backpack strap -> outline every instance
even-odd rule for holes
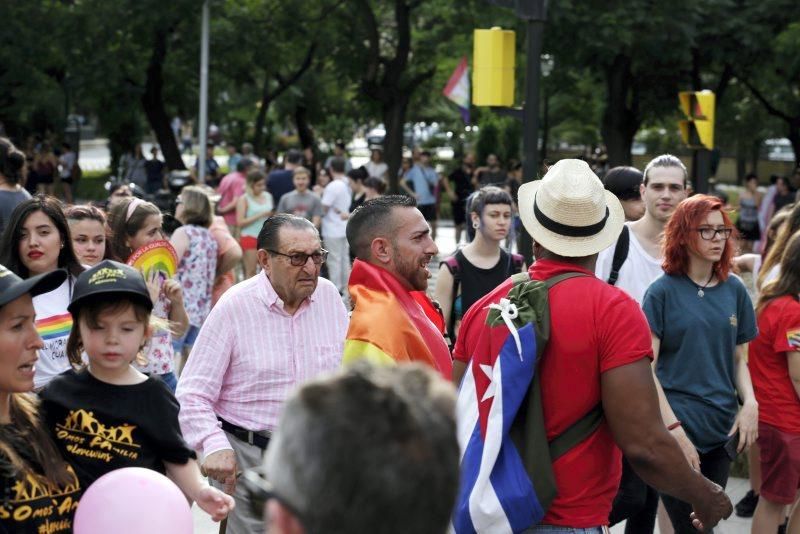
[[[588,276],[584,273],[576,272],[565,272],[545,280],[545,284],[548,290],[559,283],[568,279],[577,277]]]
[[[460,274],[460,266],[457,259],[454,254],[443,259],[440,263],[440,267],[443,265],[447,267],[448,270],[454,278],[458,277]]]
[[[630,240],[629,229],[627,225],[623,225],[621,233],[617,241],[615,246],[610,275],[607,281],[608,284],[615,285],[618,279],[620,269],[626,260],[628,255]]]
[[[512,253],[511,256],[511,262],[512,268],[514,273],[518,273],[521,272],[524,266],[525,262],[524,256],[520,254]]]
[[[515,286],[522,283],[525,283],[531,280],[529,273],[526,271],[524,272],[520,272],[514,274],[510,277],[512,281],[512,285]]]
[[[448,336],[450,340],[454,345],[455,341],[455,333],[454,328],[456,319],[455,314],[455,305],[458,295],[461,279],[461,268],[456,255],[458,252],[455,254],[447,257],[440,262],[440,267],[445,266],[453,277],[452,295],[450,305],[450,313],[446,327]]]
[[[601,423],[603,419],[603,413],[602,404],[600,402],[580,419],[574,423],[563,432],[550,441],[549,445],[551,460],[554,461],[594,433]]]

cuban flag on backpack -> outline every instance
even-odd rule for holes
[[[492,327],[486,326],[460,387],[456,407],[458,438],[461,451],[461,485],[452,522],[452,531],[458,534],[484,532],[493,534],[519,532],[537,524],[545,514],[519,453],[509,437],[509,430],[531,384],[536,367],[536,337],[533,325],[529,322],[517,330],[513,322],[516,315],[516,307],[504,298],[500,303],[489,306],[499,311],[504,323]]]

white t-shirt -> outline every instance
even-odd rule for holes
[[[628,255],[619,272],[619,276],[615,286],[625,291],[641,305],[647,288],[658,278],[664,274],[661,266],[663,259],[653,257],[646,252],[628,225],[630,241]],[[604,281],[608,280],[611,270],[616,242],[606,249],[600,252],[596,264],[596,276]]]
[[[76,156],[77,156],[75,152],[70,151],[61,155],[59,159],[59,163],[61,167],[60,176],[62,178],[69,178],[71,175],[73,167],[76,161]]]
[[[386,174],[388,170],[388,166],[385,162],[376,163],[370,160],[365,166],[365,167],[368,172],[369,176],[384,179]]]
[[[38,352],[39,358],[35,366],[34,386],[38,389],[44,386],[53,378],[70,368],[66,352],[66,344],[73,325],[72,317],[66,309],[70,301],[71,283],[69,278],[56,289],[48,293],[42,294],[33,298],[33,303],[36,314],[36,328],[44,343],[44,347]]]
[[[322,235],[323,239],[334,239],[346,237],[346,231],[347,221],[342,219],[340,214],[349,212],[349,208],[351,203],[351,192],[349,186],[341,179],[335,179],[325,187],[321,201],[323,206],[329,208],[322,220]]]

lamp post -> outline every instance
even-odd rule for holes
[[[523,183],[536,180],[538,173],[539,104],[540,96],[539,91],[541,71],[543,32],[547,9],[547,0],[488,0],[491,4],[506,8],[514,9],[518,17],[526,21],[527,39],[525,101],[522,108],[492,107],[491,109],[499,114],[512,116],[523,119],[523,146],[522,150],[523,166]],[[532,260],[532,240],[529,234],[523,229],[521,237],[521,252],[530,266]]]
[[[539,157],[540,163],[543,163],[547,155],[547,147],[549,135],[549,94],[547,85],[542,83],[543,94],[543,101],[541,133],[541,143]],[[541,57],[541,73],[543,78],[548,78],[554,67],[554,58],[549,54],[543,54]]]
[[[202,7],[201,38],[201,56],[200,79],[199,126],[199,151],[197,163],[197,178],[200,185],[205,183],[205,166],[207,135],[208,130],[207,126],[208,120],[207,114],[208,102],[208,74],[209,52],[209,0],[205,0]]]

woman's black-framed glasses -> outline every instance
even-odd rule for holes
[[[289,258],[291,265],[297,267],[304,266],[310,257],[315,265],[320,265],[326,261],[328,255],[328,251],[324,249],[321,249],[317,252],[310,254],[303,253],[287,254],[271,249],[266,249],[271,253]]]
[[[733,232],[733,228],[729,227],[719,228],[705,227],[701,227],[696,229],[699,233],[702,239],[709,241],[715,239],[717,235],[721,236],[725,240],[729,239]]]

